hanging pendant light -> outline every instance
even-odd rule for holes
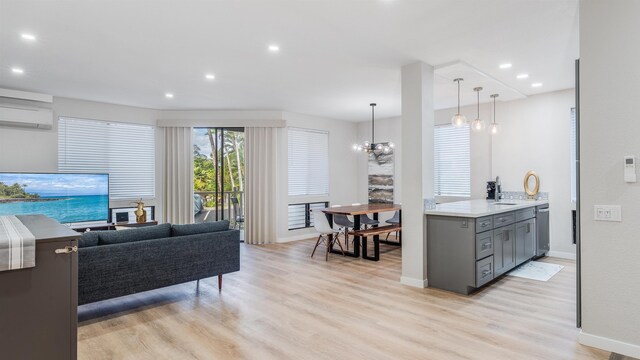
[[[490,134],[494,135],[498,133],[499,129],[498,125],[495,120],[496,116],[496,98],[500,95],[498,94],[493,94],[489,96],[493,99],[493,121],[490,125],[488,130]]]
[[[480,99],[479,92],[483,90],[483,88],[481,87],[477,87],[473,89],[477,94],[477,115],[476,119],[472,122],[472,127],[471,127],[474,132],[479,132],[483,130],[484,128],[484,122],[480,117],[479,108],[480,110]]]
[[[375,143],[375,114],[374,110],[376,105],[375,103],[371,103],[372,119],[372,134],[371,141],[366,141],[361,144],[354,144],[352,148],[354,151],[379,154],[380,153],[389,154],[395,146],[394,142],[380,143]]]
[[[457,83],[458,90],[457,88],[458,93],[457,100],[457,113],[452,117],[451,121],[452,125],[456,127],[460,127],[466,124],[467,124],[467,120],[465,116],[460,113],[460,81],[461,81],[465,80],[461,78],[457,78],[453,81]]]

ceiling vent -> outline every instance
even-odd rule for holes
[[[52,129],[53,125],[53,114],[52,109],[53,97],[49,95],[6,89],[0,89],[0,126],[22,127],[42,129]]]

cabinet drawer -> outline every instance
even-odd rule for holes
[[[493,219],[494,227],[498,228],[499,227],[511,224],[515,222],[515,212],[511,211],[513,212],[509,212],[498,214],[493,216]]]
[[[476,255],[476,260],[481,259],[493,254],[493,231],[487,231],[482,233],[476,234],[476,241],[475,245]]]
[[[535,207],[519,210],[516,211],[516,222],[517,222],[529,219],[535,217]]]
[[[485,232],[483,231],[491,230],[493,227],[493,217],[491,216],[487,216],[485,217],[477,218],[476,221],[476,233]]]
[[[494,272],[493,255],[486,258],[476,262],[476,287],[479,287],[491,281],[494,277]]]

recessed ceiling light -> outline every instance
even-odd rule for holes
[[[24,70],[20,68],[13,68],[11,69],[12,73],[17,74],[23,74],[24,72]]]
[[[513,67],[512,66],[512,64],[510,63],[507,63],[499,65],[500,70],[501,69],[505,69]]]
[[[215,75],[211,74],[206,74],[205,77],[206,79],[211,80],[215,79]]]
[[[544,84],[540,83],[532,83],[531,86],[534,87],[540,87]]]
[[[529,77],[529,75],[527,74],[519,74],[518,76],[517,74],[517,79],[525,79]]]
[[[165,97],[170,99],[175,97],[174,96],[172,93],[171,93],[165,93]]]
[[[21,33],[21,38],[25,40],[31,41],[35,41],[36,39],[36,37],[32,34],[27,33],[23,33],[22,35]]]
[[[272,52],[279,52],[280,49],[278,45],[269,45],[268,48],[269,51]]]

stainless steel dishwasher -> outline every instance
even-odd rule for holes
[[[536,257],[541,257],[545,255],[549,251],[550,247],[549,224],[549,206],[547,203],[546,205],[536,206]]]

